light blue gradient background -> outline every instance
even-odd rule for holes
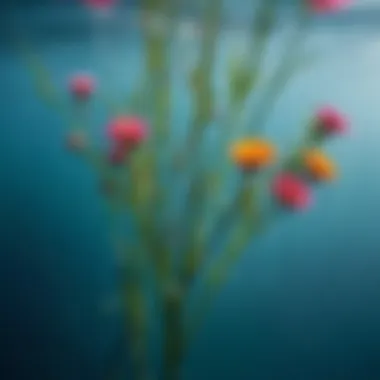
[[[284,150],[295,141],[302,129],[302,123],[319,103],[333,103],[347,112],[352,124],[349,136],[330,143],[327,149],[340,164],[341,178],[339,182],[318,189],[315,194],[315,204],[310,211],[284,220],[254,244],[231,275],[231,281],[217,301],[197,343],[192,347],[186,367],[186,380],[234,379],[249,380],[314,380],[331,379],[374,380],[380,378],[380,243],[379,224],[380,200],[380,24],[366,23],[363,13],[357,23],[353,12],[345,23],[342,18],[331,18],[315,25],[308,45],[321,52],[322,58],[295,79],[277,104],[269,121],[267,132]],[[118,332],[118,316],[101,313],[101,303],[114,293],[115,265],[106,232],[107,226],[95,176],[80,160],[67,154],[62,145],[64,126],[58,115],[44,106],[36,97],[26,70],[4,34],[0,54],[0,212],[2,220],[1,233],[1,327],[8,369],[15,379],[100,379],[102,362]],[[33,13],[18,12],[17,17],[38,41],[37,49],[42,53],[58,84],[63,86],[68,73],[77,69],[92,69],[103,79],[110,94],[129,83],[139,59],[133,54],[139,43],[131,25],[111,31],[81,22],[81,13],[41,8]],[[95,104],[94,126],[100,131],[105,117]],[[55,28],[37,30],[47,19]],[[56,33],[66,20],[71,27]],[[3,16],[8,26],[14,12]],[[119,59],[123,54],[128,63]]]

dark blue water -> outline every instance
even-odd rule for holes
[[[319,52],[320,59],[295,79],[277,104],[267,125],[267,134],[285,150],[296,139],[305,119],[316,105],[330,101],[345,110],[352,120],[352,130],[348,136],[329,145],[328,150],[340,164],[341,178],[338,183],[317,189],[315,205],[310,211],[283,221],[254,243],[231,276],[231,281],[216,303],[199,339],[191,349],[185,371],[185,379],[298,380],[374,380],[380,378],[380,236],[378,231],[380,208],[380,29],[373,20],[376,11],[372,8],[318,23],[312,32],[309,47]],[[115,265],[107,230],[106,215],[99,196],[97,178],[80,160],[67,154],[62,145],[64,124],[61,118],[42,104],[36,96],[22,61],[16,53],[10,31],[26,30],[36,49],[42,54],[58,85],[64,85],[66,76],[75,69],[91,69],[104,79],[106,94],[120,94],[122,86],[130,82],[139,59],[137,52],[140,43],[132,25],[118,24],[114,26],[88,18],[75,9],[36,8],[26,11],[8,12],[2,23],[3,34],[0,55],[0,123],[1,307],[0,326],[2,349],[3,379],[100,379],[104,370],[103,359],[108,356],[120,326],[117,315],[104,312],[101,305],[115,290]],[[235,27],[233,33],[227,28],[222,37],[222,46],[238,46],[243,37]],[[105,121],[102,112],[94,106],[94,125],[99,131]],[[11,15],[18,23],[18,28],[10,28]]]

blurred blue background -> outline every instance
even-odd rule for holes
[[[317,61],[296,77],[277,104],[267,126],[267,133],[284,149],[297,139],[303,122],[318,104],[334,103],[349,115],[352,125],[349,135],[328,145],[328,151],[340,163],[341,178],[339,182],[316,190],[315,204],[311,210],[282,222],[255,243],[233,273],[223,295],[218,299],[197,343],[192,347],[186,366],[185,379],[298,380],[375,380],[380,378],[380,238],[379,234],[380,182],[378,163],[380,159],[380,3],[363,1],[351,10],[340,15],[317,18],[307,46],[319,53]],[[98,75],[107,95],[122,93],[121,86],[129,84],[139,63],[137,51],[140,45],[133,14],[128,11],[106,18],[91,17],[72,1],[19,2],[5,6],[1,15],[0,76],[0,253],[1,312],[0,317],[2,379],[101,379],[104,372],[103,362],[118,335],[120,324],[118,316],[105,310],[104,303],[115,291],[115,263],[107,233],[107,225],[95,175],[78,159],[67,154],[63,146],[64,122],[55,112],[45,107],[35,95],[29,76],[15,49],[14,36],[21,32],[28,36],[51,70],[57,85],[64,86],[68,75],[74,70],[92,70]],[[245,1],[229,3],[231,24],[226,24],[221,39],[221,51],[231,48],[241,49],[245,25]],[[105,121],[99,105],[94,102],[94,128],[100,129]],[[184,67],[191,60],[191,35],[188,55],[181,55]],[[184,4],[184,20],[194,10]]]

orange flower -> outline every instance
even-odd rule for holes
[[[303,159],[304,165],[307,171],[317,180],[324,181],[328,181],[333,180],[336,176],[336,168],[334,162],[327,156],[321,151],[317,149],[312,149],[305,152]]]
[[[235,164],[245,170],[252,170],[259,169],[270,164],[274,161],[276,154],[276,149],[271,143],[264,140],[258,139],[244,139],[237,142],[232,146],[231,151],[231,157]]]

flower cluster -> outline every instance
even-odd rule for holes
[[[109,162],[114,165],[122,164],[128,156],[130,152],[136,148],[146,139],[148,132],[147,123],[141,118],[137,116],[122,115],[111,119],[107,126],[107,131],[110,142],[110,150],[108,156]],[[95,80],[90,74],[75,74],[71,77],[68,84],[70,93],[74,100],[80,104],[87,102],[93,94],[95,90]],[[67,137],[66,144],[69,150],[79,153],[85,150],[88,145],[88,138],[83,130],[76,130],[69,133]]]
[[[334,163],[322,150],[317,147],[320,141],[319,136],[326,138],[345,132],[348,124],[346,117],[335,108],[330,106],[326,106],[318,110],[315,115],[315,119],[311,127],[311,131],[314,138],[309,147],[303,150],[297,155],[298,161],[297,169],[293,169],[285,168],[276,175],[273,181],[271,189],[274,197],[281,204],[292,209],[302,209],[310,205],[312,197],[310,184],[317,182],[326,182],[335,179],[337,175],[337,170]],[[270,142],[260,139],[247,138],[239,141],[233,144],[230,152],[231,158],[237,167],[246,173],[249,172],[255,172],[273,163],[276,157],[276,148]]]
[[[348,126],[347,118],[335,108],[331,106],[326,106],[319,109],[315,114],[310,133],[313,139],[311,146],[299,153],[297,169],[285,167],[283,171],[276,175],[272,184],[272,191],[275,198],[283,205],[295,209],[300,209],[309,205],[311,200],[310,184],[323,181],[330,181],[336,178],[337,170],[334,163],[318,146],[322,141],[332,136],[346,133]],[[130,115],[120,115],[110,120],[106,128],[110,142],[110,148],[108,152],[108,162],[112,165],[121,165],[127,160],[131,152],[137,148],[148,136],[148,127],[146,121],[138,116]],[[231,160],[245,173],[254,173],[274,163],[277,155],[276,147],[267,140],[256,138],[246,138],[234,143],[230,150]],[[70,78],[69,85],[69,91],[76,102],[83,104],[93,95],[96,86],[95,79],[89,74],[80,73]],[[303,0],[310,11],[314,13],[328,13],[341,10],[350,4],[350,0]],[[75,152],[82,152],[88,145],[88,139],[83,131],[74,131],[69,134],[66,142],[69,149]],[[83,0],[86,5],[98,9],[104,9],[116,4],[116,0]]]
[[[335,108],[331,106],[324,106],[317,111],[310,132],[312,139],[311,146],[299,153],[297,170],[286,168],[275,176],[271,189],[274,197],[281,204],[292,209],[302,209],[310,205],[312,197],[310,183],[325,181],[330,181],[336,178],[337,172],[335,164],[322,150],[318,149],[318,144],[331,136],[345,133],[348,128],[348,119]],[[231,157],[236,166],[245,172],[251,172],[259,170],[273,163],[276,157],[276,149],[270,142],[259,139],[246,138],[236,142],[231,149]],[[304,0],[309,10],[314,13],[329,13],[342,10],[350,4],[351,0]]]

